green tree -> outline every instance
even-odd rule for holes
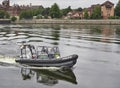
[[[40,10],[38,9],[34,9],[33,11],[32,9],[33,15],[34,16],[38,16],[36,15],[40,14]]]
[[[86,8],[84,11],[84,19],[88,19],[89,17],[88,10]]]
[[[55,4],[51,6],[50,12],[50,16],[53,18],[60,18],[61,16],[60,10],[58,5],[55,3],[53,3]]]
[[[20,19],[32,19],[33,17],[33,11],[31,10],[27,10],[29,11],[22,11],[20,14]]]
[[[99,6],[95,6],[95,8],[93,10],[91,17],[91,19],[101,19],[102,18],[101,13],[101,7]]]
[[[42,11],[42,15],[45,16],[49,16],[50,12],[50,8],[48,8],[50,7],[46,8]]]
[[[61,10],[61,14],[65,16],[66,16],[68,12],[72,11],[71,6],[70,6],[66,8]]]
[[[10,18],[10,14],[7,12],[5,12],[5,18],[9,19]]]
[[[120,16],[120,0],[119,0],[115,8],[115,14],[116,16]]]
[[[3,10],[0,10],[0,18],[4,19],[5,18],[9,18],[10,17],[9,13]]]
[[[34,9],[32,10],[33,16],[42,15],[43,11],[44,11],[44,7],[39,7],[38,9]]]
[[[82,11],[84,10],[80,7],[75,10],[77,11]]]
[[[50,12],[50,8],[48,7],[49,8],[39,7],[38,9],[34,9],[32,10],[33,16],[37,16],[37,20],[38,19],[42,18],[42,16],[45,16],[43,17],[48,18]]]
[[[0,12],[0,18],[4,18],[5,14],[5,13],[2,9]]]
[[[11,21],[15,22],[17,19],[14,15],[12,18],[11,16]]]

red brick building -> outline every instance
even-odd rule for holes
[[[111,16],[114,16],[114,4],[112,3],[113,2],[107,1],[102,4],[91,5],[91,6],[92,7],[86,8],[88,12],[88,15],[91,16],[95,7],[98,6],[102,7],[101,8],[101,14],[103,19],[107,19]],[[69,12],[67,15],[68,18],[79,18],[84,19],[84,11],[80,12],[81,11],[77,12],[79,11],[75,12],[77,11],[71,11],[73,12]]]
[[[6,11],[12,16],[19,16],[20,12],[23,10],[27,10],[31,9],[31,6],[29,5],[25,5],[27,6],[23,5],[19,6],[20,5],[15,4],[12,6],[10,6],[10,0],[5,0],[1,3],[3,4],[0,4],[0,10],[2,10]]]

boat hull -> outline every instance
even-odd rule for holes
[[[72,55],[70,56],[69,56],[57,59],[16,59],[16,63],[17,62],[21,64],[29,65],[30,66],[43,67],[73,67],[73,65],[75,65],[77,61],[78,55]]]

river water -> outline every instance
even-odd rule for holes
[[[12,64],[8,64],[3,62],[0,62],[0,88],[51,88],[49,87],[56,88],[120,88],[120,26],[118,25],[71,25],[45,24],[27,24],[23,25],[0,25],[0,61],[5,60],[7,57],[8,62],[19,56],[20,52],[19,46],[19,42],[23,41],[27,41],[27,42],[36,46],[40,45],[51,46],[58,46],[60,50],[61,56],[67,56],[73,54],[78,54],[79,57],[76,64],[72,69],[66,70],[57,70],[57,71],[53,69],[49,70],[42,70],[44,69],[39,70],[23,68],[18,67]]]

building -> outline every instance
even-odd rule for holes
[[[20,6],[16,4],[15,4],[12,6],[10,6],[10,0],[5,0],[1,3],[3,4],[0,4],[0,10],[2,10],[6,11],[12,16],[18,16],[22,10],[27,10],[31,8],[27,5],[28,6]]]
[[[93,10],[96,6],[100,6],[101,8],[101,14],[103,19],[107,19],[111,16],[114,16],[114,4],[112,2],[108,1],[104,2],[104,3],[100,5],[101,4],[92,5],[92,6],[88,8],[88,12],[89,16],[92,14]]]
[[[88,8],[84,8],[87,9],[89,17],[90,16],[91,16],[95,7],[98,6],[102,7],[101,8],[101,14],[103,19],[107,19],[111,16],[114,16],[114,4],[112,3],[113,2],[107,1],[102,4],[90,5],[92,6]],[[77,18],[75,17],[83,19],[84,17],[84,9],[82,12],[78,11],[77,12],[75,11],[69,12],[67,15],[68,18]]]
[[[81,11],[72,11],[67,14],[67,18],[74,19],[82,19],[83,17],[83,12]]]
[[[100,6],[101,8],[101,14],[103,19],[107,19],[111,16],[114,16],[114,4],[112,2],[108,1],[104,2],[104,3],[100,5],[101,4],[93,5],[92,6],[88,8],[88,12],[89,16],[92,14],[93,10],[96,6]]]
[[[19,16],[20,12],[24,10],[36,9],[42,7],[41,5],[39,6],[32,6],[31,2],[30,5],[22,5],[14,4],[12,7],[10,4],[10,0],[5,0],[1,3],[3,4],[0,4],[0,10],[2,10],[7,11],[10,15],[11,16]]]
[[[103,19],[107,19],[111,16],[114,16],[114,4],[112,2],[108,1],[107,1],[102,4],[101,5],[101,12]]]

